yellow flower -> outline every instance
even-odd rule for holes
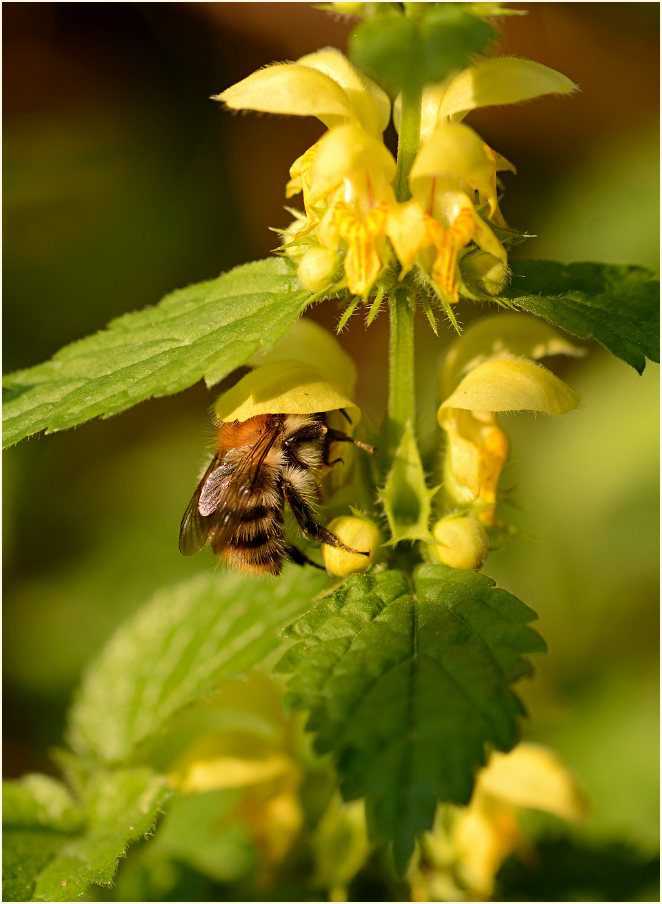
[[[310,199],[313,206],[323,201],[326,211],[320,221],[317,233],[318,240],[323,247],[336,251],[343,241],[347,249],[344,265],[350,292],[357,295],[364,295],[369,291],[383,267],[387,251],[386,228],[388,210],[395,202],[392,184],[396,171],[396,162],[381,141],[357,126],[347,125],[331,130],[317,144],[310,179]]]
[[[438,411],[438,421],[447,438],[444,462],[444,491],[447,501],[454,506],[475,508],[477,517],[486,525],[496,526],[495,510],[500,475],[509,453],[509,443],[494,414],[500,412],[529,410],[555,416],[569,412],[579,405],[579,396],[565,383],[546,368],[523,356],[540,357],[555,353],[576,354],[580,351],[549,326],[519,315],[504,314],[488,318],[468,330],[449,351],[442,375],[442,387],[447,393],[462,373],[460,381],[445,399]]]
[[[493,257],[505,276],[507,264],[506,250],[485,220],[506,229],[498,204],[498,171],[516,170],[511,163],[490,148],[472,129],[462,124],[463,117],[473,109],[496,104],[512,103],[550,93],[569,93],[577,87],[563,75],[532,61],[508,58],[482,60],[438,85],[429,85],[424,88],[421,107],[420,148],[410,173],[409,182],[414,201],[406,209],[392,212],[389,234],[405,272],[419,259],[445,303],[450,304],[459,301],[460,287],[459,259],[471,243]],[[398,126],[399,104],[396,100],[395,119]],[[496,291],[503,283],[501,279],[496,282]],[[489,294],[492,286],[489,282],[485,289]]]
[[[215,97],[233,109],[251,109],[265,112],[318,117],[330,131],[293,163],[286,191],[287,198],[302,191],[307,220],[290,238],[293,243],[319,226],[318,239],[323,247],[335,252],[344,243],[346,247],[345,270],[350,291],[361,296],[368,292],[382,268],[386,246],[384,231],[386,206],[395,201],[391,186],[397,165],[380,138],[390,119],[390,101],[383,91],[355,68],[339,51],[329,48],[303,57],[295,63],[276,64],[254,73]]]
[[[446,408],[438,420],[447,437],[443,475],[445,496],[452,505],[476,507],[478,517],[485,525],[496,526],[495,510],[499,479],[509,453],[509,439],[500,428],[494,415],[486,411],[472,411]]]
[[[211,700],[209,706],[225,714],[229,727],[207,733],[193,742],[171,767],[169,777],[174,788],[181,794],[192,794],[218,789],[238,791],[238,800],[234,814],[250,830],[259,858],[259,875],[262,881],[268,880],[274,867],[285,857],[302,829],[304,816],[299,793],[304,773],[297,756],[294,724],[283,716],[280,691],[276,683],[258,672],[250,672],[245,679],[229,681]],[[232,714],[239,726],[232,727]]]
[[[521,808],[532,808],[548,812],[568,821],[578,821],[586,815],[587,805],[583,794],[567,768],[555,753],[538,745],[522,743],[508,754],[494,753],[488,764],[479,774],[470,804],[464,808],[439,808],[433,830],[423,836],[419,854],[412,859],[408,873],[413,900],[483,900],[492,896],[497,872],[506,858],[515,852],[528,849],[529,843],[520,829],[518,814]]]

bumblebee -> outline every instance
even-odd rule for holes
[[[314,507],[320,496],[319,484],[322,471],[339,461],[329,459],[331,443],[348,442],[369,452],[374,450],[343,432],[328,426],[325,411],[309,414],[257,414],[245,420],[223,421],[218,429],[215,454],[187,508],[180,527],[179,548],[183,555],[193,555],[209,541],[213,551],[229,564],[246,571],[261,574],[279,575],[285,560],[316,565],[285,537],[285,505],[289,506],[302,533],[307,537],[328,545],[364,555],[369,553],[350,548],[315,519]]]

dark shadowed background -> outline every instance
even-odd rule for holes
[[[296,57],[329,44],[345,48],[352,22],[331,17],[306,3],[11,3],[3,5],[4,193],[4,371],[26,367],[47,358],[62,345],[102,327],[111,317],[154,303],[167,292],[267,254],[277,242],[269,227],[287,225],[283,189],[291,162],[324,131],[318,121],[230,114],[208,98],[262,65]],[[642,378],[595,347],[590,357],[562,371],[584,399],[578,411],[557,421],[523,416],[504,421],[513,438],[513,461],[507,474],[519,508],[513,515],[523,539],[491,557],[485,570],[536,610],[551,652],[539,659],[537,677],[521,689],[533,716],[525,734],[555,746],[569,762],[594,800],[588,835],[630,842],[645,853],[656,849],[658,828],[658,371],[650,365]],[[176,397],[151,401],[111,420],[24,442],[4,456],[4,771],[11,776],[31,770],[53,771],[47,748],[60,743],[65,711],[81,670],[117,625],[161,586],[214,565],[207,554],[184,560],[176,550],[179,521],[192,491],[208,434],[209,392],[198,386]],[[504,20],[499,52],[530,57],[562,71],[580,85],[580,95],[481,111],[468,119],[491,145],[516,164],[518,175],[505,174],[504,215],[513,225],[538,236],[518,252],[531,257],[641,264],[659,269],[659,8],[657,3],[538,3],[524,16]],[[360,364],[360,401],[377,418],[385,395],[386,319],[382,314],[368,333],[356,316],[341,338]],[[451,333],[443,324],[439,341],[421,323],[419,353],[422,397],[433,404],[435,360]],[[312,313],[329,326],[337,314],[331,304]]]

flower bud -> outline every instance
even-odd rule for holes
[[[376,525],[362,518],[351,516],[340,516],[332,521],[328,526],[329,530],[347,546],[361,552],[354,553],[340,548],[322,544],[322,553],[325,566],[330,573],[339,577],[346,577],[351,574],[365,572],[372,564],[377,548],[379,540],[379,534]],[[359,553],[364,552],[369,555],[363,555]]]
[[[488,539],[485,529],[475,518],[465,516],[461,517],[449,516],[438,521],[433,530],[435,540],[434,553],[440,562],[451,567],[461,569],[478,569],[484,564],[488,553]]]
[[[299,263],[298,276],[302,286],[312,292],[320,292],[335,281],[338,261],[338,255],[333,251],[319,247],[313,247],[306,251]]]
[[[495,296],[501,294],[508,284],[509,274],[507,266],[492,254],[483,251],[479,251],[465,256],[461,263],[461,272],[464,280],[469,288],[477,289],[491,296]]]

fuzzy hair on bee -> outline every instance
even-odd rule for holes
[[[179,547],[182,554],[191,556],[209,542],[213,551],[229,564],[242,570],[259,574],[279,575],[285,560],[319,566],[286,539],[285,532],[285,506],[289,507],[303,535],[328,545],[367,555],[344,544],[315,518],[315,507],[320,497],[320,481],[323,470],[337,463],[329,460],[331,443],[349,442],[371,453],[373,448],[328,425],[325,413],[310,414],[261,414],[244,421],[228,421],[220,424],[216,439],[216,452],[185,512],[180,528]]]

